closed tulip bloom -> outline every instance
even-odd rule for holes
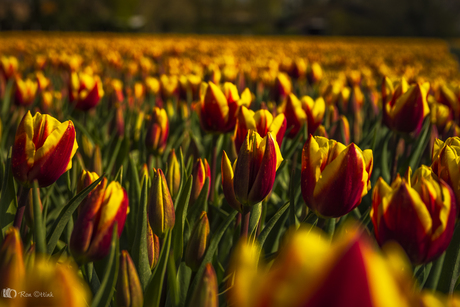
[[[146,77],[144,81],[145,83],[146,89],[150,96],[151,95],[157,95],[160,89],[160,83],[157,78],[151,77]]]
[[[99,175],[97,173],[88,171],[87,170],[83,170],[79,180],[77,183],[77,194],[90,185],[99,178]]]
[[[221,163],[222,185],[223,191],[225,198],[230,206],[241,213],[242,213],[242,207],[241,203],[237,200],[235,195],[233,183],[234,175],[234,170],[232,164],[229,159],[225,151],[223,151]]]
[[[209,243],[209,236],[210,230],[209,221],[207,215],[205,211],[203,211],[193,227],[187,246],[185,253],[185,262],[193,271],[197,271],[201,263],[204,256]]]
[[[211,171],[208,163],[206,159],[199,158],[195,163],[193,169],[192,173],[193,177],[192,189],[190,197],[190,205],[193,205],[198,198],[202,190],[207,178],[209,178],[208,183],[208,188],[210,188]],[[209,195],[209,189],[208,190],[208,197]]]
[[[72,233],[69,246],[72,253],[76,261],[80,263],[90,262],[102,259],[107,256],[110,250],[110,246],[114,224],[117,223],[118,236],[120,236],[123,230],[128,210],[129,202],[127,194],[118,182],[112,182],[108,185],[106,177],[101,182],[87,197],[80,206],[79,214]]]
[[[120,263],[117,283],[116,288],[116,300],[117,306],[130,307],[143,307],[143,290],[137,273],[136,268],[129,254],[126,250],[123,250],[120,255]]]
[[[165,109],[154,107],[150,120],[148,123],[147,131],[145,141],[145,143],[147,150],[155,155],[161,155],[166,147],[169,134],[169,120]]]
[[[286,136],[290,138],[294,138],[299,132],[301,128],[307,121],[307,116],[304,110],[303,110],[301,101],[293,94],[289,94],[284,101],[280,108],[280,111],[285,114],[286,119],[287,123],[287,128],[293,127]]]
[[[45,187],[55,182],[61,175],[72,167],[72,159],[78,147],[75,135],[75,129],[72,121],[68,121],[61,123],[54,118],[48,115],[43,115],[37,112],[34,116],[32,116],[29,110],[24,116],[17,129],[15,140],[12,151],[12,171],[15,178],[22,184],[27,186],[31,185],[34,180],[37,180],[40,187]]]
[[[311,134],[304,145],[302,153],[302,162],[301,183],[302,195],[308,207],[314,211],[318,215],[326,217],[339,217],[346,214],[358,206],[361,202],[362,197],[367,194],[371,187],[370,179],[373,166],[373,158],[372,151],[368,149],[363,151],[354,144],[346,146],[334,140],[330,140],[322,137],[313,137]]]
[[[168,188],[166,179],[161,169],[154,169],[154,171],[148,205],[148,211],[149,221],[154,234],[161,238],[170,230],[174,227],[175,221],[175,216],[174,205]]]
[[[440,87],[439,92],[439,102],[440,102],[445,105],[451,110],[453,115],[456,120],[460,117],[460,97],[456,97],[456,96],[453,89],[449,86],[446,84],[444,84]]]
[[[0,251],[0,287],[3,289],[8,288],[17,289],[25,276],[25,269],[23,255],[24,251],[23,246],[19,232],[17,228],[11,227],[6,232]]]
[[[147,250],[150,268],[153,270],[158,262],[160,250],[160,244],[158,236],[156,236],[153,232],[149,222],[148,221],[148,225],[147,246]]]
[[[307,78],[310,84],[315,84],[321,81],[323,76],[323,72],[321,67],[317,62],[313,62],[307,69]]]
[[[277,143],[281,146],[286,129],[286,119],[284,114],[280,114],[275,117],[267,110],[262,109],[255,112],[246,108],[245,106],[242,106],[238,115],[237,122],[233,138],[236,151],[238,153],[244,141],[249,130],[255,130],[262,138],[266,136],[268,132],[269,132],[276,136]]]
[[[14,101],[16,105],[23,106],[27,106],[31,105],[34,101],[36,97],[38,89],[38,85],[37,82],[32,80],[28,78],[24,80],[19,78],[15,80],[15,91],[14,93],[15,97]]]
[[[69,94],[70,102],[74,103],[76,108],[83,111],[87,111],[95,107],[99,102],[104,95],[104,91],[99,76],[94,76],[83,72],[78,74],[73,72],[71,76],[71,81]]]
[[[175,199],[179,191],[181,179],[181,176],[180,165],[176,156],[175,151],[176,150],[172,149],[168,157],[168,165],[167,180],[169,189],[171,193],[172,198]]]
[[[430,110],[427,101],[427,97],[430,86],[428,82],[421,84],[417,83],[409,86],[405,80],[403,79],[400,85],[398,85],[394,90],[391,82],[388,78],[384,78],[382,85],[383,117],[384,123],[390,128],[397,131],[406,133],[419,132],[422,126],[424,118],[428,115]]]
[[[262,201],[271,192],[274,182],[277,170],[283,159],[280,152],[278,144],[270,133],[262,139],[257,132],[250,130],[239,152],[234,171],[233,187],[236,199],[244,206],[252,206]]]
[[[423,165],[414,174],[411,179],[397,177],[390,187],[380,178],[373,192],[373,196],[371,216],[374,226],[374,230],[377,241],[381,245],[391,240],[398,242],[414,264],[421,264],[430,262],[438,257],[445,251],[451,240],[453,234],[456,215],[456,208],[454,195],[446,183],[438,180],[429,167]],[[410,177],[410,168],[407,176]]]
[[[457,158],[460,154],[460,137],[450,137],[444,143],[442,140],[436,139],[433,147],[432,156],[432,171],[441,179],[450,186],[455,196],[457,207],[460,207],[460,160]],[[460,210],[457,210],[458,215]]]
[[[208,132],[221,133],[225,133],[233,130],[236,124],[236,119],[239,108],[243,105],[249,107],[250,102],[245,99],[240,99],[236,86],[230,83],[224,83],[224,91],[210,81],[208,84],[202,83],[201,92],[201,101],[196,104],[195,108],[200,118],[200,122],[203,129]]]
[[[9,79],[15,76],[18,70],[18,61],[16,57],[12,56],[2,56],[0,59],[0,72],[4,75],[6,79]]]
[[[203,274],[200,279],[195,291],[192,295],[189,306],[211,307],[215,307],[219,306],[218,291],[218,286],[217,277],[211,263],[207,263]]]
[[[276,102],[283,101],[292,91],[292,84],[289,78],[286,74],[282,73],[279,73],[276,77],[274,81],[274,84],[272,90],[272,97],[275,101]]]
[[[45,90],[51,83],[50,79],[46,78],[42,71],[37,71],[35,74],[36,81],[38,85],[38,89],[41,91]]]

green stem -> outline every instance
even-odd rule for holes
[[[21,228],[21,224],[23,219],[24,212],[28,201],[28,196],[30,188],[28,188],[21,186],[19,195],[18,200],[18,208],[16,213],[14,222],[13,226],[15,227],[19,230]]]
[[[331,218],[327,220],[326,224],[327,232],[330,238],[332,239],[333,236],[335,231],[336,224],[336,220],[335,218]]]
[[[250,208],[246,206],[243,206],[242,221],[241,235],[240,238],[246,238],[248,237],[248,233],[250,218]]]
[[[434,290],[436,290],[436,289],[438,285],[442,270],[446,254],[447,253],[443,253],[433,264],[428,280],[426,283],[426,288]]]

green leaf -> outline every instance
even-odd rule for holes
[[[416,168],[417,168],[421,160],[423,154],[427,145],[428,145],[430,138],[429,139],[431,129],[430,128],[430,122],[429,118],[427,119],[426,119],[424,124],[422,130],[423,131],[420,136],[417,140],[416,142],[416,146],[414,150],[411,154],[409,160],[409,165],[414,172]]]
[[[137,217],[139,209],[139,203],[141,195],[141,188],[139,180],[137,168],[132,155],[129,155],[129,165],[128,169],[129,173],[129,187],[128,191],[130,212],[127,217],[127,223],[126,228],[130,239],[134,240],[135,233],[137,228],[136,225]]]
[[[8,109],[9,108],[12,95],[12,89],[14,81],[14,78],[11,78],[8,82],[6,86],[3,98],[1,113],[3,118],[5,118],[5,115],[7,115]]]
[[[269,234],[277,222],[283,215],[285,211],[286,211],[290,204],[289,200],[273,215],[259,235],[258,238],[259,243],[262,248]]]
[[[172,305],[174,306],[178,306],[179,304],[179,285],[177,277],[176,268],[175,264],[174,257],[171,253],[169,256],[169,258],[167,271],[168,275],[168,281],[169,297],[171,302],[172,300]]]
[[[120,150],[121,146],[123,142],[123,140],[124,139],[118,138],[114,149],[110,153],[110,159],[108,164],[107,167],[106,173],[110,175],[114,166],[116,159]]]
[[[145,175],[143,183],[140,203],[140,207],[138,211],[137,218],[137,225],[136,232],[132,248],[131,256],[134,263],[137,269],[140,281],[143,289],[145,289],[149,280],[151,276],[151,270],[148,255],[147,235],[148,231],[147,213],[148,193],[148,181]]]
[[[110,305],[112,299],[116,284],[118,275],[119,265],[119,247],[118,238],[117,223],[115,223],[113,227],[110,253],[106,259],[107,265],[104,271],[105,273],[104,275],[98,291],[93,300],[90,307],[106,307]]]
[[[178,197],[176,201],[176,221],[175,226],[173,229],[173,239],[174,258],[177,263],[182,257],[183,252],[184,248],[184,234],[185,224],[191,191],[193,181],[193,177],[190,176],[184,186],[179,192]]]
[[[259,203],[255,205],[250,209],[251,213],[250,212],[249,222],[248,235],[250,235],[250,236],[255,233],[262,213],[262,202]]]
[[[234,211],[228,216],[226,220],[222,222],[220,226],[215,232],[211,240],[208,248],[200,266],[194,278],[187,296],[187,301],[189,301],[192,295],[196,290],[199,284],[199,281],[205,269],[206,263],[211,263],[218,247],[218,245],[222,237],[226,230],[235,218],[238,212]]]
[[[52,254],[61,235],[66,226],[75,210],[76,210],[83,199],[101,182],[104,177],[104,175],[84,189],[70,200],[60,213],[58,217],[55,221],[48,236],[46,241],[48,242],[47,249],[47,254]]]
[[[388,145],[391,139],[392,133],[390,133],[386,138],[384,141],[381,158],[381,167],[382,175],[383,179],[387,182],[390,182],[391,178],[391,172],[390,170],[391,166],[390,153],[389,155]]]
[[[190,285],[190,281],[192,276],[192,270],[184,263],[186,262],[181,262],[179,268],[178,272],[179,292],[179,302],[178,307],[184,307],[186,302],[187,294]]]
[[[114,178],[114,181],[116,181],[120,183],[121,186],[123,183],[123,166],[122,164]]]
[[[164,278],[169,257],[170,248],[171,244],[171,233],[169,230],[165,238],[159,258],[158,262],[146,288],[144,292],[144,306],[159,307],[162,290],[163,286]]]
[[[440,277],[438,283],[437,290],[446,293],[452,293],[454,289],[456,282],[460,275],[460,224],[457,223],[455,227],[454,233],[451,241],[445,253],[446,253],[444,260],[442,269]]]
[[[209,186],[209,177],[206,179],[202,189],[197,199],[193,205],[190,209],[188,215],[188,219],[191,225],[194,225],[196,221],[199,217],[200,216],[202,211],[207,211],[208,192],[210,187]]]
[[[34,231],[34,237],[36,248],[37,253],[44,254],[46,253],[45,233],[45,229],[43,225],[42,215],[42,211],[40,203],[39,194],[39,189],[38,182],[34,181],[32,190],[33,200],[33,207],[34,221],[33,225]]]
[[[5,174],[3,178],[2,188],[1,192],[2,192],[0,200],[0,218],[1,238],[3,238],[5,232],[9,227],[13,225],[14,220],[18,205],[17,203],[16,192],[14,181],[11,168],[11,148],[10,148],[7,161],[6,162]]]

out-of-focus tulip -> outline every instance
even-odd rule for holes
[[[323,137],[328,138],[328,134],[324,126],[322,125],[320,125],[316,131],[314,135],[316,136],[320,136]]]
[[[141,111],[141,112],[138,113],[137,116],[136,122],[134,128],[134,139],[136,142],[140,139],[141,133],[143,127],[144,121],[145,113]]]
[[[302,157],[301,186],[302,191],[302,195],[308,207],[312,209],[316,214],[326,217],[339,217],[345,215],[359,205],[363,196],[367,194],[371,187],[370,179],[373,166],[373,156],[372,151],[368,149],[363,151],[353,143],[347,146],[334,140],[329,140],[322,137],[313,137],[311,134],[303,146]]]
[[[246,108],[245,106],[242,106],[238,115],[237,122],[233,138],[236,151],[238,153],[244,141],[249,130],[256,130],[259,135],[263,138],[269,132],[276,136],[277,143],[281,146],[286,129],[286,119],[284,114],[280,114],[274,118],[272,114],[267,110],[262,109],[255,112]]]
[[[388,78],[384,78],[382,85],[383,117],[384,123],[390,128],[397,131],[406,133],[419,132],[422,126],[424,118],[429,114],[429,107],[427,101],[427,97],[430,86],[428,82],[421,84],[417,83],[410,86],[407,83],[404,78],[401,83],[401,84],[394,88],[392,83]]]
[[[101,182],[87,197],[80,206],[79,214],[72,233],[69,246],[75,260],[81,263],[89,262],[99,260],[105,257],[110,252],[110,246],[114,224],[117,223],[118,236],[120,236],[123,230],[128,210],[129,200],[126,192],[119,183],[114,181],[108,184],[105,177]]]
[[[321,67],[317,62],[313,62],[307,69],[307,78],[310,84],[315,84],[321,81],[323,76],[323,72]]]
[[[175,199],[179,191],[181,176],[180,165],[177,159],[174,148],[172,149],[169,155],[168,160],[168,165],[167,180],[169,189],[171,193],[172,198]]]
[[[0,59],[1,66],[0,67],[0,72],[4,75],[6,79],[9,79],[15,76],[18,70],[19,63],[18,62],[17,58],[13,56],[2,56]]]
[[[449,107],[449,108],[452,112],[455,119],[458,119],[460,116],[460,97],[456,97],[456,96],[453,89],[449,86],[447,84],[443,84],[440,88],[439,93],[439,102]]]
[[[437,180],[436,176],[428,166],[422,166],[416,171],[411,179],[397,176],[391,187],[380,178],[373,191],[373,201],[371,215],[374,226],[374,231],[377,240],[381,246],[386,242],[393,240],[400,244],[414,264],[428,263],[435,259],[445,251],[451,240],[453,234],[456,215],[456,208],[455,199],[451,189],[445,182]],[[407,176],[410,177],[410,168]]]
[[[215,272],[211,264],[207,262],[205,269],[201,278],[195,292],[192,295],[189,306],[212,307],[217,307],[219,302],[218,295],[218,286],[217,277]]]
[[[160,80],[160,91],[162,100],[165,101],[169,98],[173,97],[173,96],[177,95],[178,91],[178,80],[177,76],[173,76],[161,75]]]
[[[430,108],[430,113],[431,123],[436,125],[437,128],[440,133],[442,133],[449,130],[447,129],[446,128],[447,124],[452,120],[452,116],[449,107],[443,104],[439,103],[436,102],[432,96],[429,96],[427,101],[428,101]]]
[[[124,111],[121,107],[117,107],[116,110],[115,115],[112,121],[110,128],[110,134],[115,133],[119,139],[124,137],[125,130]]]
[[[250,130],[247,135],[245,140],[239,152],[238,157],[235,163],[233,180],[223,179],[223,184],[229,184],[233,181],[233,189],[235,197],[243,206],[252,206],[262,201],[271,192],[275,178],[276,172],[283,159],[280,152],[278,144],[271,134],[269,133],[262,139],[257,132]],[[230,163],[226,154],[224,154],[222,164],[229,165]],[[231,193],[231,187],[225,187],[224,190]],[[223,177],[230,178],[226,169]],[[231,198],[228,203],[232,202]]]
[[[42,71],[37,71],[35,74],[37,85],[38,83],[38,89],[41,91],[45,90],[50,84],[50,79],[46,78]]]
[[[23,255],[24,251],[23,246],[19,232],[17,228],[11,227],[7,231],[0,250],[0,273],[1,271],[0,285],[1,289],[11,288],[12,289],[18,289],[17,286],[19,286],[25,276],[25,271]]]
[[[99,175],[97,173],[88,171],[87,170],[83,170],[79,180],[77,183],[77,194],[90,185],[99,178]]]
[[[160,89],[160,83],[157,78],[151,77],[146,77],[145,80],[145,85],[148,93],[152,95],[157,95]]]
[[[70,102],[74,103],[76,108],[83,111],[87,111],[95,107],[99,102],[104,95],[102,83],[99,76],[94,76],[87,73],[81,72],[80,74],[72,73],[71,77],[71,81],[69,93]]]
[[[432,290],[424,289],[420,295],[420,304],[417,306],[424,307],[456,307],[460,306],[460,298],[458,294],[454,292],[453,294],[447,296],[440,293],[434,292]]]
[[[161,238],[166,234],[166,232],[173,228],[175,223],[175,213],[174,206],[167,184],[165,177],[161,169],[154,169],[153,172],[152,184],[149,198],[148,209],[149,221],[154,234]]]
[[[184,258],[186,263],[193,271],[197,271],[201,263],[209,243],[209,238],[210,228],[208,219],[207,215],[205,211],[203,211],[193,227],[186,249]]]
[[[158,236],[156,236],[153,232],[149,222],[148,221],[148,225],[147,246],[147,250],[149,262],[152,271],[158,262],[160,251],[160,244]]]
[[[167,139],[169,135],[169,120],[167,115],[165,109],[161,109],[157,107],[154,107],[153,112],[150,119],[148,123],[147,131],[145,141],[145,143],[147,150],[155,155],[161,155],[163,152],[167,144]]]
[[[201,100],[194,106],[200,118],[200,122],[203,130],[216,133],[225,133],[233,130],[236,124],[236,119],[240,106],[244,106],[249,107],[250,102],[245,99],[240,99],[236,86],[230,83],[224,83],[224,91],[210,81],[208,84],[202,83],[201,92]]]
[[[275,77],[274,83],[272,91],[272,97],[275,102],[284,101],[284,100],[292,91],[292,84],[289,78],[286,74],[280,73]]]
[[[458,209],[456,214],[460,214],[460,165],[458,157],[460,153],[460,137],[450,137],[444,143],[442,140],[436,139],[433,147],[432,156],[432,171],[441,179],[450,186],[455,196]]]
[[[143,298],[143,290],[137,273],[136,268],[129,254],[126,250],[123,250],[120,255],[120,264],[117,283],[116,288],[116,300],[117,306],[132,307],[142,307],[144,299]]]
[[[200,158],[195,162],[192,173],[193,177],[192,189],[190,197],[190,205],[193,205],[198,198],[202,190],[204,185],[207,178],[209,178],[209,187],[210,189],[211,171],[209,165],[206,159],[203,160]],[[210,192],[208,188],[208,198]]]
[[[32,104],[34,101],[37,94],[38,86],[37,82],[34,81],[28,78],[24,80],[23,80],[19,78],[15,80],[15,88],[14,97],[15,97],[14,101],[16,105],[24,106],[28,106]]]
[[[334,124],[333,125],[330,130],[330,138],[338,141],[344,144],[348,145],[350,142],[350,129],[348,119],[343,115],[341,115],[338,121]]]
[[[76,140],[74,127],[72,121],[68,121],[61,123],[54,118],[48,115],[43,115],[37,112],[32,118],[29,110],[24,116],[17,129],[15,140],[12,151],[12,171],[15,178],[23,185],[29,185],[36,179],[40,187],[45,187],[55,182],[61,175],[72,167],[72,159],[78,147]]]

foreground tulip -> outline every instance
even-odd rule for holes
[[[143,307],[143,290],[137,273],[136,268],[129,254],[126,250],[122,250],[120,257],[120,264],[117,283],[116,290],[116,298],[117,306],[134,307]]]
[[[19,78],[17,78],[15,84],[14,101],[16,105],[23,106],[28,106],[32,104],[37,96],[38,86],[37,82],[32,80],[28,78],[24,80]]]
[[[30,186],[34,180],[37,180],[40,187],[45,187],[55,182],[61,175],[72,167],[72,159],[78,147],[75,135],[75,129],[72,121],[68,121],[61,123],[54,118],[48,115],[43,115],[37,112],[32,118],[29,110],[23,118],[17,129],[15,140],[12,151],[12,171],[15,178],[22,184],[26,186]]]
[[[166,179],[161,169],[154,169],[154,171],[148,205],[148,211],[149,221],[154,234],[161,238],[163,238],[167,231],[171,230],[174,226],[175,222],[175,214],[174,205],[168,188]]]
[[[104,95],[104,93],[101,80],[98,76],[94,76],[90,74],[84,73],[83,72],[79,74],[73,72],[71,76],[71,81],[69,94],[70,102],[74,103],[76,108],[83,111],[87,111],[95,107],[99,102]]]
[[[215,271],[210,263],[207,263],[204,271],[202,276],[199,281],[199,285],[197,286],[195,291],[192,295],[189,306],[212,307],[217,307],[219,302],[218,295],[218,286],[217,277]]]
[[[242,106],[239,113],[233,139],[236,151],[238,153],[244,141],[249,130],[255,130],[262,138],[266,136],[268,132],[272,133],[276,138],[278,145],[281,146],[286,129],[286,119],[284,114],[280,114],[274,118],[272,114],[267,110],[262,109],[255,112],[246,108],[245,106]]]
[[[414,132],[418,133],[422,126],[424,118],[429,114],[429,107],[427,101],[427,97],[430,86],[428,82],[421,84],[414,84],[409,86],[405,80],[403,79],[400,85],[398,85],[394,90],[392,82],[388,78],[384,78],[382,85],[383,115],[383,121],[391,129],[401,132],[409,133]]]
[[[250,101],[244,99],[240,99],[236,86],[230,83],[224,83],[224,92],[217,86],[214,83],[210,82],[207,84],[203,83],[201,90],[201,101],[197,103],[195,108],[200,118],[200,122],[203,129],[208,132],[221,133],[225,133],[234,129],[236,122],[236,118],[239,108],[243,105],[249,108]]]
[[[211,171],[208,163],[206,159],[202,160],[200,157],[194,165],[192,173],[193,177],[192,190],[190,197],[190,205],[193,205],[198,198],[202,190],[207,178],[208,178],[208,197],[209,193],[211,175]]]
[[[339,217],[346,214],[358,206],[361,202],[362,197],[367,194],[371,187],[370,178],[373,166],[373,158],[372,151],[368,149],[363,151],[354,144],[346,146],[336,141],[310,135],[303,148],[302,155],[301,187],[304,200],[309,208],[313,210],[318,215],[326,217]]]
[[[155,155],[161,155],[166,147],[169,134],[169,121],[165,109],[161,109],[157,107],[154,107],[150,120],[148,124],[146,136],[145,143],[147,150]]]
[[[280,152],[278,144],[270,133],[262,139],[257,132],[251,130],[248,133],[238,155],[234,170],[233,187],[235,198],[244,206],[252,206],[260,202],[268,196],[272,189],[274,183],[276,172],[283,159]],[[228,159],[227,155],[223,154],[223,159]],[[223,164],[229,164],[229,161],[224,161]],[[230,181],[225,181],[224,184],[230,184]],[[223,190],[231,190],[229,186]]]
[[[185,262],[193,271],[197,271],[205,254],[209,241],[209,236],[210,230],[209,221],[207,215],[205,211],[203,211],[194,226],[189,239],[185,253]]]
[[[373,192],[373,201],[371,215],[374,226],[374,230],[377,241],[381,245],[393,239],[400,244],[414,264],[428,263],[440,256],[447,248],[453,235],[456,213],[455,199],[452,191],[445,182],[438,180],[429,167],[423,166],[416,171],[411,179],[397,177],[390,187],[380,177]],[[410,168],[407,176],[410,177]]]
[[[128,210],[129,200],[126,192],[119,183],[114,181],[108,184],[105,177],[101,182],[87,197],[80,206],[79,214],[72,233],[69,246],[75,260],[80,263],[84,263],[99,260],[105,257],[110,252],[110,246],[114,224],[117,223],[118,236],[120,236],[123,230]]]
[[[460,137],[450,137],[444,143],[442,140],[436,139],[433,147],[432,156],[432,170],[436,175],[450,186],[455,196],[456,200],[457,208],[460,208],[460,161],[458,157],[460,154]],[[457,210],[457,214],[460,214],[460,210]]]
[[[3,289],[9,288],[16,289],[20,284],[25,276],[25,271],[23,255],[23,246],[18,229],[11,226],[7,231],[0,250],[0,288]]]

